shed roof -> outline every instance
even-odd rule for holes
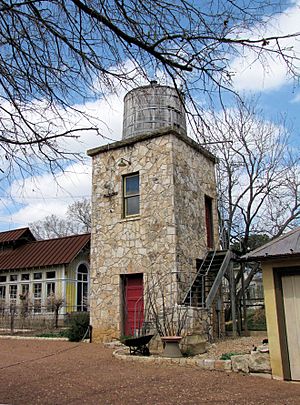
[[[247,260],[258,260],[260,261],[274,259],[283,257],[285,258],[300,255],[300,227],[299,227],[281,236],[250,252],[242,257]]]
[[[4,250],[0,252],[0,270],[9,270],[48,266],[66,264],[70,263],[78,254],[90,241],[90,234],[83,234],[81,235],[76,235],[54,239],[35,241],[26,243],[14,249],[8,250]]]
[[[21,228],[8,231],[0,232],[0,243],[14,242],[20,239],[28,237],[32,240],[35,240],[35,238],[28,227],[24,227],[26,228]]]

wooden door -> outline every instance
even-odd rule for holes
[[[291,275],[287,276],[282,276],[282,280],[283,296],[286,330],[288,349],[291,377],[292,380],[300,380],[300,275]]]
[[[126,336],[136,336],[141,333],[144,317],[143,285],[143,273],[138,273],[140,274],[126,275],[124,278],[124,290],[125,294],[124,311],[124,331]]]
[[[209,196],[205,196],[205,219],[206,225],[207,243],[207,247],[209,248],[213,248],[214,246],[213,224],[213,215],[212,204],[212,200]]]

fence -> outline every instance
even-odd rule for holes
[[[70,318],[73,314],[77,312],[77,307],[72,308],[61,305],[58,307],[48,305],[44,306],[39,305],[39,306],[28,304],[15,305],[13,302],[9,304],[0,304],[0,335],[21,333],[30,335],[33,334],[62,329],[68,326]]]

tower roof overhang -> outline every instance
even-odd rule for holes
[[[87,150],[87,155],[91,157],[95,156],[99,154],[104,153],[111,150],[118,149],[133,145],[139,142],[156,138],[169,135],[173,135],[187,144],[191,147],[196,150],[214,163],[217,163],[218,161],[217,157],[210,152],[194,140],[189,137],[184,135],[172,128],[168,129],[158,130],[150,134],[139,135],[111,143],[91,149]]]

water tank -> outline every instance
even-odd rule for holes
[[[157,82],[151,82],[150,85],[137,88],[132,90],[125,96],[124,101],[123,134],[123,139],[125,139],[143,134],[149,134],[157,130],[171,127],[178,130],[182,134],[186,135],[186,122],[184,106],[175,88],[158,85]]]

